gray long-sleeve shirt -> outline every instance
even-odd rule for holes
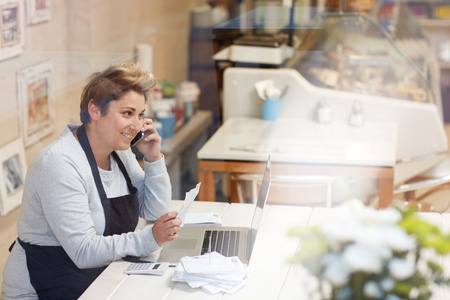
[[[104,236],[105,220],[100,198],[85,154],[80,145],[71,132],[76,127],[69,124],[59,138],[40,152],[33,161],[28,170],[24,186],[22,206],[18,222],[18,234],[21,240],[36,245],[56,246],[61,245],[76,265],[80,268],[88,268],[104,266],[126,255],[144,256],[160,248],[153,237],[151,226],[147,225],[144,229],[120,235]],[[170,181],[163,158],[153,163],[145,162],[145,173],[141,168],[132,152],[129,148],[125,151],[117,151],[128,172],[133,185],[138,189],[138,197],[141,217],[152,222],[169,210],[171,195]],[[34,290],[29,282],[24,250],[16,243],[4,269],[4,280],[2,288],[2,297],[6,300],[25,296],[31,300],[36,298]],[[99,169],[105,192],[110,198],[128,194],[127,184],[115,160],[111,158],[111,170],[107,171]]]

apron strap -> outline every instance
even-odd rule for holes
[[[10,246],[8,250],[10,252],[11,252],[16,242],[16,239]]]
[[[107,198],[106,194],[103,187],[99,173],[97,164],[94,156],[86,133],[84,124],[78,128],[77,133],[78,138],[81,145],[87,157],[94,179],[99,195],[102,200]]]
[[[116,152],[114,150],[111,154],[112,156],[116,161],[127,183],[128,188],[131,194],[133,194],[137,193],[137,189],[133,186],[131,180],[125,167],[123,163]]]
[[[84,124],[77,129],[77,135],[80,143],[85,153],[89,163],[91,170],[102,204],[105,216],[105,220],[110,220],[111,208],[110,201],[107,201],[107,196],[102,183],[101,178],[99,174],[98,167],[94,156],[86,133]],[[105,232],[110,232],[110,222],[106,221],[105,224]]]

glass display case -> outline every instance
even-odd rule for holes
[[[430,50],[427,39],[423,36],[421,27],[416,17],[412,15],[406,3],[396,0],[376,1],[376,6],[369,10],[352,10],[347,8],[343,11],[340,6],[323,8],[298,6],[288,7],[258,6],[245,14],[215,27],[215,32],[230,30],[240,30],[242,36],[233,42],[235,48],[241,47],[243,40],[247,43],[247,57],[234,59],[238,49],[232,49],[223,55],[216,55],[215,60],[229,60],[236,66],[267,68],[294,68],[311,83],[315,86],[351,92],[435,104],[441,108],[440,77],[439,68]],[[273,53],[286,60],[282,63],[256,62],[261,56],[258,51],[268,51],[272,48]],[[263,40],[282,36],[285,42],[276,46],[255,44],[254,40]]]
[[[314,19],[315,24],[314,29],[304,29],[297,32],[301,36],[302,42],[285,66],[297,70],[311,83],[315,86],[344,91],[421,102],[433,103],[440,106],[440,94],[433,89],[432,80],[438,80],[439,74],[435,72],[432,59],[429,54],[428,46],[413,16],[404,16],[408,13],[400,4],[387,11],[377,7],[370,14],[358,12],[326,12]]]

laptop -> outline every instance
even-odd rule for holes
[[[163,262],[178,263],[183,256],[198,256],[209,252],[211,247],[211,252],[215,251],[227,257],[234,256],[238,256],[242,262],[248,264],[249,262],[258,229],[262,218],[268,195],[271,182],[271,164],[269,155],[264,173],[258,197],[250,227],[228,227],[206,226],[195,227],[185,226],[178,232],[179,237],[174,241],[167,244],[162,248],[159,260]]]

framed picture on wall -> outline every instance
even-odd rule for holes
[[[51,16],[50,10],[51,6],[51,0],[25,0],[26,2],[26,6],[27,24],[30,25],[39,23],[44,22],[50,20]]]
[[[0,12],[1,16],[0,23],[0,60],[2,60],[18,55],[23,52],[24,48],[24,11],[23,0],[0,0]]]
[[[55,130],[55,106],[53,85],[54,77],[53,65],[51,60],[48,60],[19,71],[17,76],[18,86],[19,109],[21,124],[21,130],[25,145],[27,148]]]
[[[0,215],[3,216],[5,215],[21,204],[25,176],[27,167],[25,157],[24,147],[22,139],[18,139],[10,143],[0,149],[0,162],[1,166],[0,171]]]

